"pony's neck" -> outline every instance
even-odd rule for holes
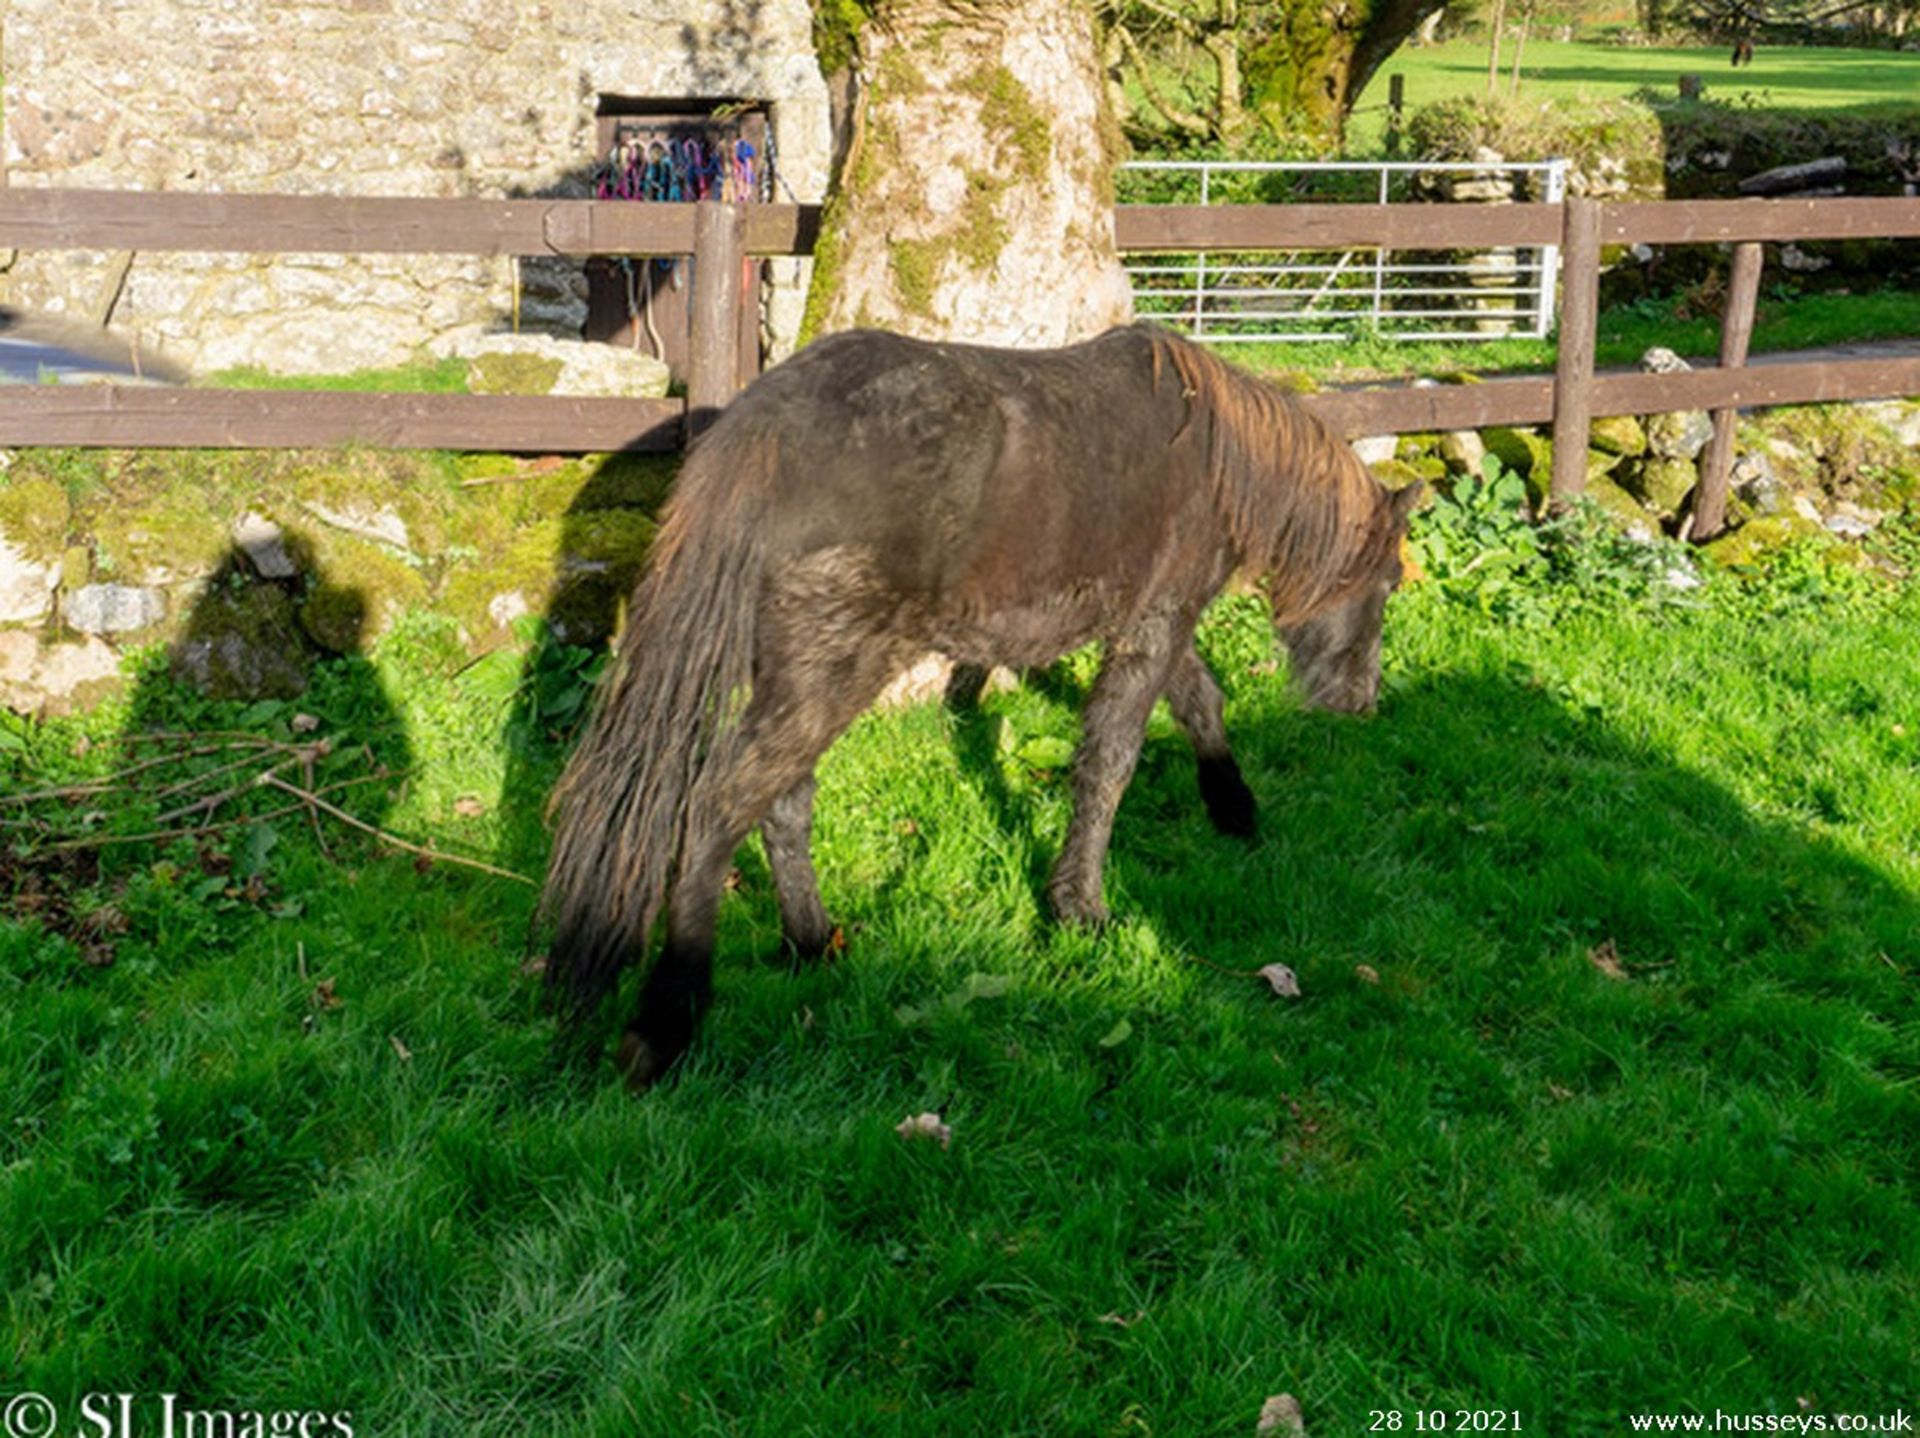
[[[1204,435],[1206,478],[1242,568],[1265,577],[1277,617],[1288,623],[1307,618],[1341,599],[1363,567],[1378,528],[1381,489],[1347,445],[1288,394],[1174,335],[1156,335],[1155,371],[1165,363],[1179,378],[1188,407],[1181,428],[1197,427]]]

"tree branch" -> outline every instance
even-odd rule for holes
[[[1155,111],[1173,127],[1186,133],[1208,138],[1214,133],[1214,127],[1205,117],[1179,107],[1162,94],[1136,41],[1124,27],[1115,27],[1143,91]]]

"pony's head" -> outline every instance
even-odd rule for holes
[[[1364,537],[1326,602],[1304,619],[1276,626],[1291,658],[1294,676],[1309,706],[1345,713],[1369,713],[1375,706],[1379,690],[1381,634],[1387,599],[1402,577],[1401,553],[1409,516],[1425,488],[1417,484],[1394,492],[1380,491]]]
[[[1378,697],[1381,629],[1387,598],[1402,577],[1401,550],[1409,517],[1425,487],[1418,483],[1396,492],[1385,489],[1345,442],[1292,396],[1231,366],[1196,345],[1150,329],[1155,383],[1165,367],[1179,376],[1185,408],[1172,442],[1188,441],[1201,450],[1222,518],[1243,570],[1257,577],[1272,605],[1276,629],[1290,652],[1295,675],[1310,705],[1345,712],[1369,712]]]

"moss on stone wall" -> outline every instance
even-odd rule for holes
[[[60,555],[65,549],[71,512],[68,495],[63,487],[50,478],[27,473],[0,479],[0,535],[35,558],[49,560]]]
[[[476,356],[468,364],[468,386],[471,392],[480,394],[546,395],[552,392],[563,368],[560,360],[531,354],[491,353]]]

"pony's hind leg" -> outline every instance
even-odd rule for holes
[[[1213,825],[1221,833],[1250,838],[1256,830],[1256,805],[1231,752],[1224,725],[1222,691],[1190,640],[1174,660],[1166,691],[1172,715],[1187,734],[1196,754],[1200,792]]]
[[[958,712],[972,709],[978,705],[989,677],[989,671],[986,665],[957,662],[951,668],[943,702],[949,710]]]
[[[666,942],[643,986],[636,1011],[623,1036],[616,1061],[631,1087],[642,1090],[660,1078],[686,1052],[712,1000],[712,961],[719,903],[728,866],[736,849],[777,798],[809,774],[816,752],[796,756],[789,747],[792,739],[759,719],[750,705],[738,756],[710,793],[710,808],[689,824],[669,906]]]
[[[1083,736],[1073,764],[1074,808],[1067,835],[1047,888],[1054,915],[1064,922],[1103,924],[1109,915],[1102,897],[1102,873],[1117,807],[1137,763],[1148,715],[1167,681],[1176,645],[1173,620],[1157,618],[1110,642],[1083,715]],[[1177,642],[1186,643],[1190,625]]]
[[[688,825],[668,910],[667,937],[621,1043],[617,1062],[633,1088],[644,1088],[661,1077],[687,1050],[712,998],[711,968],[720,895],[732,856],[751,828],[768,817],[783,798],[811,797],[812,768],[831,743],[874,698],[899,667],[903,652],[884,638],[849,623],[843,629],[829,624],[806,655],[784,635],[767,641],[754,692],[725,761],[692,798],[699,808]],[[779,849],[796,836],[789,809],[773,822]]]
[[[769,866],[776,887],[784,941],[796,959],[809,960],[823,956],[832,944],[832,927],[822,904],[810,852],[812,813],[816,785],[812,772],[779,796],[773,803],[761,825]]]

